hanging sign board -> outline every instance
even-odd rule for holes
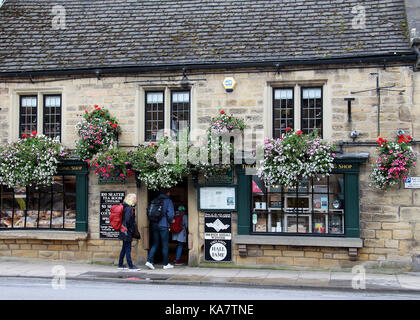
[[[420,189],[420,177],[407,177],[405,181],[405,188],[408,189],[408,188],[413,189]]]
[[[232,261],[232,217],[230,212],[223,212],[219,213],[204,213],[204,229],[205,233],[204,237],[205,241],[204,247],[205,255],[205,261],[212,262],[228,262]]]
[[[125,191],[108,191],[104,192],[100,192],[100,216],[99,220],[100,224],[100,238],[113,239],[118,239],[119,231],[115,231],[110,224],[109,219],[110,212],[110,208],[114,205],[118,205],[118,204],[122,203],[125,197]]]

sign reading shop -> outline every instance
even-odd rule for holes
[[[205,252],[205,261],[216,262],[228,262],[232,260],[232,217],[230,212],[225,212],[221,213],[205,213],[204,216],[205,246],[204,244]]]
[[[125,191],[113,191],[111,192],[100,192],[100,238],[113,239],[117,239],[120,231],[115,231],[110,224],[109,219],[110,212],[110,208],[114,205],[121,204],[125,197]]]

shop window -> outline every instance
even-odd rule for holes
[[[281,186],[276,186],[266,187],[262,181],[256,176],[252,176],[252,203],[251,232],[258,234],[295,234],[299,235],[303,234],[324,235],[344,235],[345,226],[344,185],[344,174],[333,174],[328,177],[319,179],[301,180],[298,185],[291,188],[284,188]]]
[[[273,94],[273,138],[281,138],[286,132],[286,127],[294,128],[294,95],[293,88],[284,88],[280,89],[274,89]]]
[[[146,92],[145,117],[145,141],[155,141],[159,130],[162,130],[164,127],[164,91],[160,92]]]
[[[301,114],[301,130],[306,134],[310,133],[316,129],[322,137],[322,87],[315,87],[313,88],[302,88]]]
[[[11,189],[0,184],[0,229],[51,229],[74,230],[76,226],[76,176],[54,176],[54,182],[51,186],[41,187],[37,189],[34,187],[27,187]]]
[[[171,91],[171,129],[178,133],[180,126],[180,122],[184,120],[189,128],[190,126],[190,91]]]

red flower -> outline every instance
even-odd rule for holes
[[[115,129],[117,129],[117,124],[112,124],[111,126]]]
[[[301,129],[300,131],[299,129],[296,133],[296,134],[301,135],[302,133]]]
[[[23,134],[22,137],[22,139],[28,138],[29,136],[25,134]]]
[[[286,129],[286,132],[289,132],[293,129],[290,127],[286,127],[285,131]]]
[[[35,136],[37,135],[37,132],[36,131],[32,131],[32,135]]]
[[[220,114],[224,115],[222,114],[225,114],[225,112],[226,111],[222,110],[221,109]]]
[[[86,115],[88,112],[88,110],[85,110]]]
[[[410,135],[407,135],[407,139],[410,141],[414,140],[413,139]]]

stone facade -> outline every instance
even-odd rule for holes
[[[395,91],[382,92],[380,123],[382,137],[393,140],[398,129],[402,129],[417,139],[420,135],[420,124],[415,120],[420,118],[420,72],[413,72],[412,66],[396,66],[378,67],[343,66],[324,70],[283,70],[279,73],[271,71],[238,70],[229,72],[219,71],[188,75],[191,79],[198,78],[206,80],[194,82],[191,91],[192,106],[191,115],[192,128],[206,128],[211,118],[221,109],[243,118],[254,130],[262,130],[265,136],[269,136],[271,131],[272,88],[285,86],[295,87],[298,93],[300,86],[323,85],[323,118],[324,138],[349,141],[349,133],[356,129],[361,133],[356,141],[375,141],[377,137],[377,101],[376,90],[354,94],[350,92],[376,88],[376,76],[370,73],[379,73],[381,86],[393,86],[405,90],[402,94]],[[358,253],[358,261],[351,261],[346,248],[278,246],[274,245],[248,245],[248,257],[240,257],[237,245],[233,249],[233,263],[239,265],[285,266],[331,268],[350,266],[361,263],[374,267],[410,267],[416,256],[420,255],[420,191],[395,187],[387,192],[378,191],[369,186],[369,174],[376,158],[375,146],[345,146],[344,152],[370,152],[369,162],[360,166],[360,222],[361,234],[364,244]],[[17,139],[18,109],[18,95],[26,93],[42,94],[51,91],[63,93],[63,143],[73,149],[77,138],[74,126],[79,121],[84,110],[97,104],[106,108],[119,119],[123,132],[120,137],[121,145],[129,148],[141,142],[144,125],[142,106],[144,102],[142,91],[153,88],[165,89],[174,87],[173,83],[143,86],[137,83],[129,82],[139,78],[124,75],[112,77],[72,79],[51,82],[23,83],[0,82],[0,138],[2,142]],[[133,254],[140,263],[145,260],[148,247],[147,222],[145,211],[147,204],[147,192],[144,187],[137,188],[133,178],[124,185],[98,185],[96,178],[91,171],[89,178],[89,231],[87,240],[0,239],[0,256],[22,256],[38,258],[101,261],[117,261],[121,241],[99,239],[99,190],[121,190],[137,193],[139,198],[138,219],[142,240],[133,242]],[[190,180],[188,194],[190,244],[189,263],[196,266],[204,261],[203,254],[203,214],[197,212],[197,192]],[[233,92],[226,93],[221,82],[228,76],[234,77],[238,84]],[[347,102],[344,98],[355,97],[352,106],[352,122],[347,122]],[[237,217],[234,213],[233,235],[237,232]],[[420,176],[418,168],[412,175]],[[294,100],[299,104],[299,95]],[[415,150],[420,151],[416,144]]]

